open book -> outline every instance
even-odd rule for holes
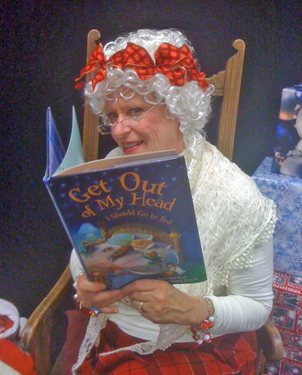
[[[184,157],[176,154],[175,150],[117,157],[84,163],[79,130],[74,109],[72,130],[68,150],[64,152],[50,109],[47,110],[47,166],[44,181],[66,231],[85,271],[91,280],[101,280],[106,284],[108,289],[116,289],[138,278],[153,278],[162,279],[172,283],[192,283],[207,280]]]

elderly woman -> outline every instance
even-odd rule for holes
[[[273,203],[261,195],[253,181],[205,140],[203,129],[210,111],[210,100],[213,89],[204,78],[204,74],[199,71],[191,44],[182,33],[176,30],[140,30],[119,38],[103,47],[99,45],[92,55],[90,62],[81,73],[93,72],[93,80],[85,85],[85,94],[94,113],[101,116],[100,132],[104,134],[110,132],[118,147],[109,153],[108,157],[162,150],[174,149],[185,157],[208,279],[202,283],[179,285],[174,286],[162,280],[137,280],[118,290],[107,291],[101,282],[90,282],[81,271],[75,252],[71,258],[71,270],[76,283],[78,300],[89,309],[92,305],[100,313],[90,319],[85,338],[80,349],[78,361],[72,371],[85,374],[252,374],[257,348],[254,331],[265,323],[271,310],[273,297],[272,288],[272,237],[275,221],[275,208]]]

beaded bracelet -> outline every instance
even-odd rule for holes
[[[212,337],[210,333],[210,329],[214,327],[214,316],[212,315],[211,308],[211,300],[208,298],[203,298],[207,303],[208,314],[208,318],[204,320],[201,324],[200,329],[198,330],[193,327],[191,327],[191,331],[193,335],[193,338],[199,346],[203,341],[210,342]]]
[[[98,316],[101,312],[100,310],[94,307],[93,307],[89,309],[82,305],[84,304],[78,299],[77,294],[76,293],[73,297],[73,300],[74,298],[76,304],[76,308],[85,314],[87,314],[93,317],[98,317]]]
[[[90,308],[91,309],[85,307],[80,299],[79,299],[77,294],[76,293],[73,297],[74,301],[75,299],[76,308],[85,314],[88,314],[93,317],[98,317],[98,316],[101,312],[100,310],[94,307],[94,306]]]

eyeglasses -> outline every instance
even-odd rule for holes
[[[126,118],[125,119],[121,121],[117,121],[113,122],[108,116],[104,116],[101,121],[100,125],[96,128],[102,135],[106,135],[111,133],[112,129],[119,123],[125,128],[130,128],[130,129],[138,127],[140,125],[141,121],[147,113],[151,111],[157,104],[150,108],[145,112],[144,112],[138,116],[134,116]]]

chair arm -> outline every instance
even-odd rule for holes
[[[26,352],[30,353],[34,355],[37,375],[49,373],[50,365],[51,367],[50,350],[50,335],[53,319],[53,315],[66,294],[72,285],[72,279],[69,264],[60,278],[46,297],[38,306],[29,318],[22,332],[20,340],[21,349]]]
[[[256,331],[257,333],[258,344],[262,347],[266,360],[271,363],[277,362],[282,359],[283,349],[283,345],[281,337],[279,332],[277,328],[269,318],[266,323],[260,329]]]

